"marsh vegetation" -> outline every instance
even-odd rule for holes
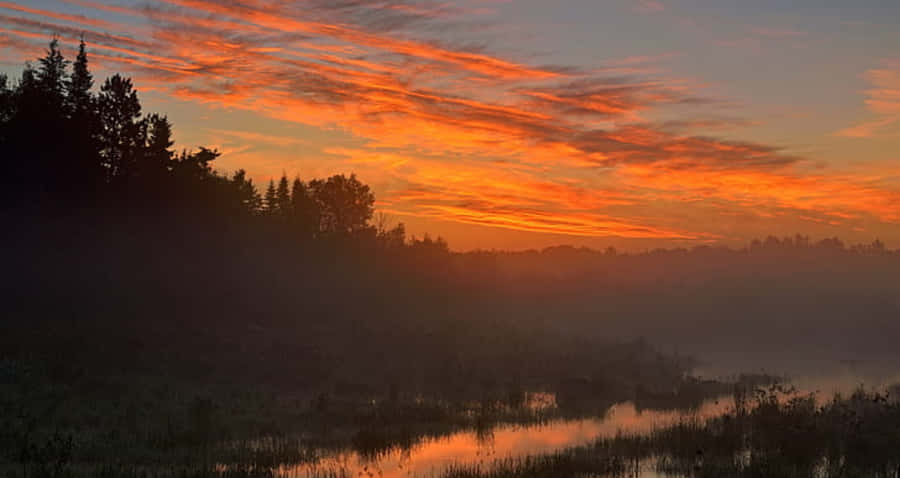
[[[882,392],[860,389],[848,396],[836,395],[825,401],[814,393],[799,393],[783,386],[777,385],[752,391],[737,389],[733,404],[722,414],[704,418],[685,413],[677,422],[656,427],[648,433],[639,434],[624,432],[614,437],[601,438],[590,444],[550,454],[500,462],[488,470],[469,466],[455,467],[444,476],[458,478],[468,477],[633,476],[735,477],[895,477],[900,471],[900,456],[896,444],[900,437],[900,403]]]

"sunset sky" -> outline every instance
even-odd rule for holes
[[[283,172],[307,178],[354,172],[375,189],[378,210],[407,225],[409,233],[443,235],[454,249],[492,248],[517,249],[563,244],[635,249],[720,243],[738,245],[764,235],[838,236],[850,242],[880,240],[900,248],[900,2],[893,0],[730,0],[483,0],[416,2],[409,0],[309,0],[283,1],[169,0],[154,2],[79,0],[0,1],[0,70],[17,78],[25,61],[41,57],[51,36],[57,34],[70,60],[83,33],[97,84],[115,71],[133,76],[147,112],[166,113],[174,124],[178,147],[214,146],[224,153],[215,166],[222,172],[245,168],[260,187]]]

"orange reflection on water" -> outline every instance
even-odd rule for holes
[[[438,476],[452,465],[478,465],[483,468],[491,468],[498,459],[518,458],[550,453],[567,448],[586,444],[600,437],[612,437],[619,433],[630,434],[643,434],[686,417],[707,418],[723,414],[733,403],[730,398],[705,402],[699,409],[687,414],[679,411],[639,411],[630,403],[619,404],[612,407],[605,417],[568,421],[558,421],[538,426],[501,426],[486,434],[469,431],[456,433],[442,438],[429,439],[407,450],[393,450],[370,460],[354,452],[346,452],[326,457],[316,464],[281,468],[278,473],[282,476],[308,478],[327,475],[332,471],[339,476],[381,477],[386,478]]]

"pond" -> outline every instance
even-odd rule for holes
[[[427,439],[409,448],[397,448],[372,458],[352,451],[329,454],[315,463],[279,468],[276,474],[286,477],[309,478],[329,476],[397,478],[438,477],[452,465],[477,465],[483,468],[490,468],[499,460],[520,458],[551,453],[571,447],[590,443],[599,437],[614,436],[619,433],[632,434],[648,433],[655,427],[663,426],[686,417],[706,418],[723,414],[733,402],[730,396],[703,402],[698,409],[690,411],[666,411],[638,410],[629,402],[613,405],[604,417],[573,420],[560,420],[537,426],[503,425],[482,433],[471,431],[459,432],[439,438]]]
[[[619,434],[642,435],[685,419],[702,420],[722,415],[734,407],[734,400],[731,394],[703,402],[699,407],[689,410],[639,410],[631,401],[612,405],[603,417],[553,421],[539,425],[499,425],[487,431],[463,431],[436,438],[423,439],[410,447],[398,447],[373,456],[354,451],[322,452],[321,457],[313,463],[280,467],[275,470],[277,476],[304,478],[333,477],[370,477],[393,478],[440,477],[453,466],[476,467],[482,470],[490,470],[502,462],[524,458],[551,454],[558,451],[592,443],[599,438],[614,437]],[[865,377],[851,372],[820,377],[796,377],[792,382],[798,395],[816,391],[819,403],[830,400],[834,393],[849,394],[864,383],[869,388],[885,389],[892,383],[897,383],[896,377]],[[645,478],[668,476],[657,473],[652,459],[637,464],[632,476]]]

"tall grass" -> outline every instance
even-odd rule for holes
[[[537,401],[520,386],[510,388],[505,394],[487,393],[480,399],[447,400],[432,396],[390,394],[373,399],[367,394],[350,395],[325,392],[303,395],[237,389],[217,384],[182,383],[169,377],[127,375],[120,377],[65,377],[66,369],[53,371],[24,361],[7,360],[0,363],[0,477],[61,476],[263,476],[318,463],[326,454],[351,450],[370,460],[399,449],[410,449],[424,440],[467,429],[488,436],[496,425],[507,423],[534,425],[564,418],[602,415],[614,400],[605,396],[603,383],[595,380],[573,380],[566,389],[567,399],[578,407],[562,408],[554,405],[553,394],[542,393]],[[572,470],[596,468],[613,471],[648,453],[626,453],[633,442],[619,442],[605,461],[585,458]],[[683,388],[670,397],[674,402],[693,401],[705,393],[720,393],[724,384],[685,380]],[[312,467],[316,474],[339,476],[347,470]],[[644,389],[644,395],[655,394],[652,401],[664,405],[666,395]],[[567,457],[560,455],[554,462],[561,466]]]
[[[722,477],[770,478],[847,477],[896,478],[900,473],[900,403],[882,393],[860,389],[847,398],[836,394],[828,403],[818,404],[815,394],[798,394],[791,389],[775,385],[751,392],[741,389],[735,391],[735,407],[724,415],[704,420],[686,416],[679,421],[642,436],[626,435],[600,439],[592,444],[561,451],[548,455],[495,463],[493,467],[457,466],[446,472],[445,478],[564,477],[579,476],[640,476],[641,468],[649,468],[665,475],[703,478]]]

